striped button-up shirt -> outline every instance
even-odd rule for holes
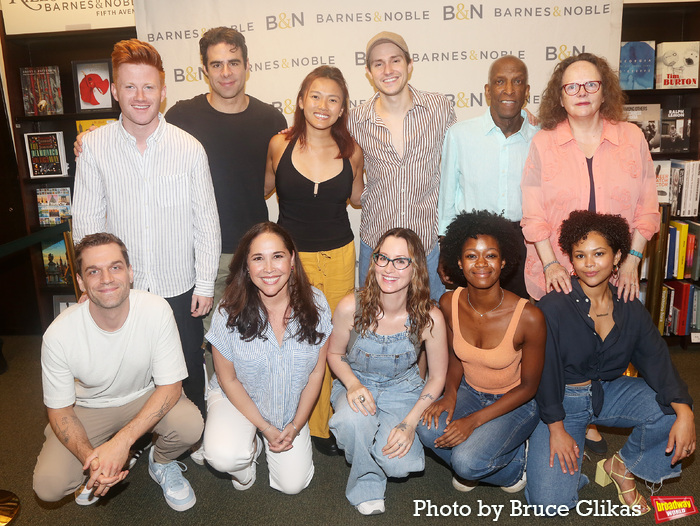
[[[441,94],[417,91],[409,85],[414,104],[404,118],[403,133],[404,154],[400,155],[393,146],[390,131],[374,110],[379,93],[367,102],[351,111],[348,125],[351,133],[363,150],[367,184],[363,193],[360,232],[361,240],[373,248],[383,233],[394,227],[410,228],[418,234],[427,252],[436,245],[438,232],[438,205],[441,151],[446,131],[457,120],[450,101]]]
[[[293,336],[299,329],[299,323],[294,319],[287,325],[281,347],[270,324],[265,325],[263,338],[256,338],[249,342],[242,339],[237,329],[226,327],[229,314],[216,308],[212,317],[211,326],[206,338],[219,352],[223,357],[233,363],[237,378],[241,383],[264,419],[278,429],[283,430],[295,417],[302,392],[308,383],[309,377],[318,362],[318,355],[330,335],[332,329],[330,309],[324,296],[319,290],[314,288],[314,298],[319,314],[319,322],[315,329],[324,335],[318,344],[297,341]],[[217,380],[214,376],[209,384],[212,389],[221,389]]]
[[[220,227],[207,156],[199,142],[187,133],[169,124],[159,115],[159,126],[147,140],[147,147],[143,154],[139,152],[135,138],[124,129],[121,121],[101,127],[87,135],[83,142],[83,151],[78,159],[75,186],[73,233],[76,242],[91,233],[108,232],[118,236],[126,245],[134,271],[134,287],[168,298],[182,294],[194,287],[194,295],[213,297],[221,245]]]

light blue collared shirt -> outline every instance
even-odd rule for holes
[[[522,204],[520,184],[524,165],[528,155],[532,138],[539,128],[529,124],[526,111],[520,110],[524,119],[520,130],[507,138],[494,122],[489,111],[478,117],[457,123],[448,130],[443,147],[441,166],[441,179],[438,209],[439,213],[439,234],[444,235],[446,228],[459,212],[485,209],[502,215],[511,221],[519,221],[522,217]]]
[[[319,320],[316,330],[324,335],[319,343],[311,344],[305,341],[300,342],[293,337],[299,329],[299,322],[294,319],[287,324],[282,345],[278,343],[277,338],[269,323],[264,327],[264,338],[256,338],[248,342],[242,339],[236,328],[227,327],[228,314],[216,308],[212,316],[211,326],[206,338],[219,352],[225,358],[233,363],[237,377],[265,420],[281,431],[295,417],[302,392],[308,383],[309,377],[318,362],[318,355],[330,335],[332,329],[330,309],[324,295],[317,289],[313,288],[315,303],[319,313]],[[222,389],[215,375],[210,382],[210,389]]]

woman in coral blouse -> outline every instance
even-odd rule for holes
[[[528,292],[536,301],[551,290],[571,292],[571,265],[556,242],[561,223],[574,209],[621,215],[629,222],[632,236],[630,255],[619,269],[618,296],[625,301],[639,297],[638,269],[646,243],[658,229],[659,217],[654,168],[643,132],[636,125],[626,122],[623,110],[624,96],[617,77],[605,59],[587,52],[567,58],[557,65],[544,93],[539,113],[542,129],[533,139],[521,182],[523,207],[522,227],[528,246],[525,277]]]

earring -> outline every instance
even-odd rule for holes
[[[291,265],[291,271],[294,271],[294,265]]]
[[[619,266],[618,264],[614,264],[612,274],[614,278],[618,278]]]
[[[570,272],[571,277],[577,277],[577,275],[575,269],[572,269]]]

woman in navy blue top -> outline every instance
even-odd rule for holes
[[[671,360],[667,347],[640,300],[621,301],[609,281],[630,249],[629,226],[624,218],[581,210],[573,212],[562,224],[559,242],[562,249],[570,258],[576,275],[572,280],[572,293],[550,292],[538,304],[547,320],[547,339],[544,370],[536,398],[542,420],[531,437],[526,495],[529,503],[545,505],[547,514],[555,514],[557,506],[576,507],[578,492],[589,480],[581,472],[586,425],[592,423],[612,427],[633,428],[624,446],[610,458],[599,462],[596,480],[602,486],[614,481],[625,514],[640,515],[651,509],[636,488],[634,476],[656,484],[680,474],[680,461],[693,453],[696,442],[692,401]],[[636,378],[622,375],[630,362],[639,370],[641,376]]]

